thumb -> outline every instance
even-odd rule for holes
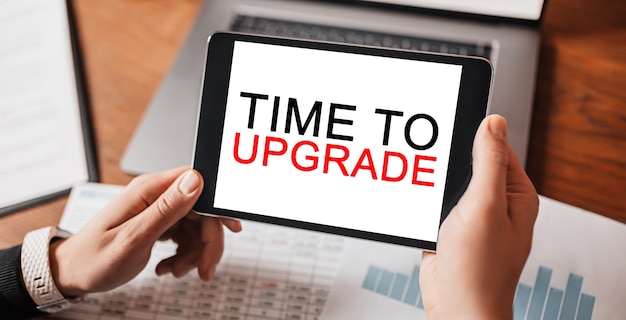
[[[202,190],[203,184],[202,178],[198,172],[194,170],[187,170],[178,177],[146,210],[132,218],[129,222],[132,230],[132,234],[153,242],[157,240],[171,227],[190,212],[193,206],[197,200]]]
[[[509,154],[507,138],[507,126],[506,121],[501,115],[490,115],[483,120],[476,134],[473,147],[472,156],[473,162],[472,167],[473,175],[467,191],[469,195],[479,194],[483,197],[488,196],[492,196],[498,199],[503,199],[506,192],[507,176],[507,172],[509,161]]]

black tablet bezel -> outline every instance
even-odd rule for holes
[[[492,74],[491,64],[485,59],[400,50],[394,50],[375,47],[357,46],[333,43],[269,37],[236,33],[216,33],[209,40],[196,134],[195,149],[192,166],[203,176],[205,184],[202,194],[193,209],[196,213],[251,220],[348,236],[432,250],[436,250],[436,242],[408,238],[281,218],[224,209],[214,207],[215,192],[221,147],[227,96],[230,82],[230,72],[235,41],[239,41],[341,52],[460,65],[463,66],[449,161],[440,224],[454,207],[465,190],[471,176],[471,151],[475,133],[486,112]]]

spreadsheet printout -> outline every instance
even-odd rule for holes
[[[214,278],[208,282],[201,281],[194,270],[183,278],[177,279],[170,275],[157,277],[153,271],[159,261],[174,254],[176,246],[173,242],[162,242],[155,246],[149,263],[139,276],[127,284],[112,291],[88,295],[84,303],[75,305],[72,309],[54,315],[54,319],[218,319],[228,320],[259,319],[317,319],[321,313],[343,258],[348,239],[338,236],[265,224],[243,221],[243,232],[236,234],[225,231],[225,251]],[[123,187],[90,183],[73,188],[59,227],[75,233],[100,209],[121,191]]]

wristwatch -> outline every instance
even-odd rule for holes
[[[48,313],[55,313],[70,308],[72,304],[82,300],[82,297],[68,299],[61,294],[56,286],[53,278],[51,272],[49,260],[49,243],[55,238],[66,238],[72,235],[68,232],[54,227],[45,227],[30,232],[25,236],[21,252],[21,266],[22,276],[26,289],[39,310]]]

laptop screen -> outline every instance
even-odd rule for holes
[[[420,7],[430,9],[450,11],[501,17],[528,20],[539,20],[542,11],[544,0],[474,0],[470,1],[464,0],[361,0],[363,1],[376,2],[415,7]]]

